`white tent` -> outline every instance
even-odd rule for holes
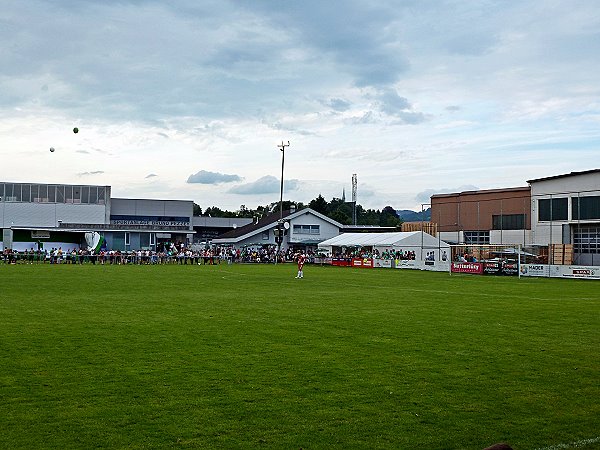
[[[333,248],[365,247],[369,247],[379,250],[390,250],[406,252],[414,252],[417,259],[424,260],[429,253],[434,252],[436,260],[440,260],[444,251],[448,255],[450,255],[450,246],[445,242],[424,232],[418,231],[411,232],[375,233],[343,233],[330,239],[326,240],[319,244],[319,248],[332,253]]]

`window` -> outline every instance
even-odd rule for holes
[[[36,184],[32,184],[34,185],[31,185],[31,201],[36,203],[41,201],[39,193],[39,188],[40,186]]]
[[[507,215],[492,215],[492,230],[520,230],[525,229],[526,214],[509,214]]]
[[[306,234],[319,235],[320,233],[320,225],[293,225],[293,233],[296,234]]]
[[[49,185],[48,187],[47,185],[48,193],[48,202],[53,203],[57,202],[56,201],[56,191],[57,189],[55,185]]]
[[[46,204],[49,200],[48,195],[48,186],[46,185],[39,185],[39,194],[40,202],[45,202]]]
[[[22,187],[22,201],[25,202],[31,202],[31,185],[27,184],[23,184]]]
[[[56,187],[56,203],[65,203],[65,186],[61,185],[57,186]]]
[[[600,219],[600,196],[589,196],[585,197],[572,197],[572,220],[579,220]]]
[[[465,244],[490,244],[490,236],[489,231],[464,231],[464,240]]]
[[[552,199],[542,199],[538,200],[538,221],[568,220],[568,198],[554,198]]]
[[[98,204],[105,204],[105,188],[103,187],[98,187]]]
[[[73,189],[73,203],[81,203],[81,187],[79,186],[74,186]]]
[[[600,226],[581,226],[574,229],[574,249],[576,253],[589,253],[600,254]]]
[[[6,183],[5,186],[5,201],[14,201],[16,200],[14,196],[13,195],[13,184],[11,183]]]
[[[90,194],[90,190],[89,186],[82,186],[81,189],[81,203],[87,204],[91,202],[89,200]]]
[[[22,201],[21,190],[21,184],[15,184],[13,193],[15,201],[20,202]]]
[[[97,187],[95,186],[90,186],[89,189],[89,203],[92,204],[98,204],[98,200]]]
[[[67,203],[73,203],[73,187],[71,186],[64,186],[65,190],[64,197],[64,202]]]

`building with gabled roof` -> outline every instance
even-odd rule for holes
[[[283,212],[283,219],[285,232],[281,247],[284,251],[290,248],[305,250],[311,248],[316,248],[320,242],[340,234],[345,226],[338,222],[309,208],[298,210],[288,210]],[[254,246],[277,245],[275,231],[278,227],[281,216],[279,212],[274,212],[252,223],[235,229],[221,235],[217,238],[212,240],[213,245],[228,245],[238,248]]]

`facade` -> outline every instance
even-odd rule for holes
[[[591,170],[529,180],[531,188],[531,209],[533,242],[538,245],[559,244],[569,244],[573,246],[574,263],[584,265],[600,265],[600,169]]]
[[[531,191],[529,186],[523,187],[474,191],[446,194],[438,194],[431,196],[431,224],[437,230],[441,239],[446,242],[458,244],[473,244],[530,245],[532,240],[531,235],[531,215],[530,211],[531,197]]]
[[[139,249],[159,250],[165,243],[187,244],[192,240],[193,232],[192,220],[193,210],[193,202],[181,200],[158,200],[113,198],[111,201],[109,226],[103,231],[109,249],[125,251]]]
[[[108,249],[124,251],[142,249],[157,250],[163,242],[186,243],[191,242],[194,231],[192,225],[193,202],[178,200],[156,200],[111,198],[111,186],[22,183],[0,182],[0,225],[2,229],[0,248],[11,248],[18,251],[59,247],[68,250],[85,246],[85,232],[95,231],[103,235]]]

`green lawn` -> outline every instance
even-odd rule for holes
[[[372,270],[306,266],[304,280],[296,280],[293,265],[143,266],[0,265],[0,449],[178,448],[315,449],[478,449],[505,440],[517,450],[551,448],[600,448],[600,283],[594,281],[453,275],[405,270]]]

